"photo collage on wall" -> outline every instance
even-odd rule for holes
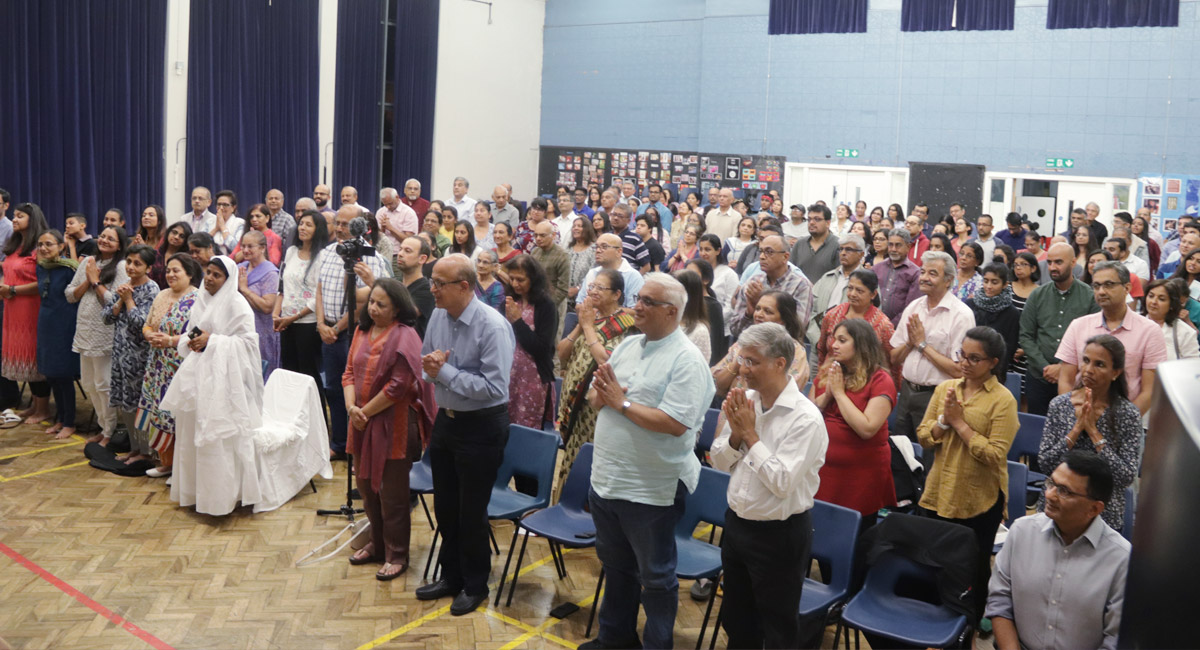
[[[552,194],[558,186],[572,189],[594,185],[605,187],[622,185],[626,180],[632,183],[642,195],[651,184],[672,185],[681,190],[696,188],[703,193],[711,186],[729,187],[760,192],[773,189],[781,191],[785,158],[773,156],[741,156],[667,151],[542,147],[539,171],[539,194]]]
[[[1144,174],[1138,177],[1138,197],[1136,208],[1145,208],[1151,212],[1151,227],[1157,229],[1165,235],[1174,231],[1179,217],[1183,215],[1200,216],[1200,176],[1181,174],[1163,176]]]

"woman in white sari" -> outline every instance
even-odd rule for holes
[[[170,497],[182,506],[195,505],[198,512],[219,516],[230,513],[238,504],[249,505],[256,503],[261,495],[255,464],[254,432],[261,424],[263,389],[262,368],[253,313],[247,301],[238,293],[237,266],[228,256],[214,256],[205,267],[204,288],[192,309],[185,335],[179,338],[177,346],[183,360],[161,404],[161,408],[170,411],[176,420],[176,447]]]

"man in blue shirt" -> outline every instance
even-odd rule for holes
[[[643,334],[628,336],[598,370],[587,399],[598,411],[589,500],[597,534],[596,547],[608,583],[600,609],[598,638],[579,648],[671,648],[678,600],[674,530],[682,514],[686,495],[696,489],[701,469],[693,450],[706,409],[716,391],[706,360],[678,325],[686,300],[686,292],[679,282],[665,273],[648,273],[634,309],[635,324]],[[646,622],[640,642],[636,627],[639,601],[645,609]]]
[[[588,190],[584,188],[576,188],[573,193],[574,206],[574,211],[579,214],[584,215],[590,218],[594,215],[595,211],[587,205]]]
[[[506,318],[474,297],[477,279],[473,263],[465,255],[453,254],[435,263],[430,285],[437,306],[429,320],[422,348],[423,378],[434,384],[438,409],[429,450],[435,499],[435,510],[443,541],[438,560],[442,571],[440,580],[415,590],[418,600],[432,600],[455,595],[450,611],[456,617],[473,611],[487,599],[491,564],[487,508],[509,435],[508,390],[516,338]]]
[[[1010,246],[1016,253],[1026,249],[1025,242],[1026,231],[1023,227],[1020,214],[1015,212],[1009,212],[1006,217],[1007,229],[995,233],[994,238],[1002,244]]]
[[[662,186],[656,183],[649,186],[648,193],[649,197],[647,202],[641,204],[637,209],[636,216],[642,216],[652,205],[656,210],[660,219],[660,225],[665,232],[669,235],[672,220],[670,208],[662,202]]]

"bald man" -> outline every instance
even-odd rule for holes
[[[367,212],[367,209],[359,204],[358,199],[358,192],[356,188],[352,186],[344,186],[341,191],[340,194],[341,207],[347,207],[348,206],[357,208],[360,213]]]
[[[519,211],[511,203],[511,190],[503,184],[495,186],[492,195],[493,205],[491,209],[492,219],[493,223],[505,223],[509,225],[510,229],[516,230],[520,221]]]
[[[330,203],[331,193],[331,189],[329,185],[321,183],[314,188],[312,198],[316,204],[318,211],[327,215],[327,219],[332,223],[336,210]]]
[[[1051,282],[1036,288],[1030,295],[1021,316],[1018,346],[1025,354],[1027,371],[1026,394],[1029,413],[1046,416],[1050,402],[1058,393],[1058,377],[1062,365],[1055,355],[1067,328],[1074,319],[1099,311],[1092,289],[1074,277],[1075,256],[1073,248],[1065,243],[1056,243],[1047,252],[1046,266]]]
[[[704,214],[708,233],[716,234],[723,242],[735,233],[737,225],[742,216],[739,212],[732,207],[734,199],[733,189],[728,188],[721,188],[718,193],[718,205],[715,209],[711,209]]]
[[[611,233],[602,234],[597,240],[595,257],[597,265],[588,271],[580,287],[580,291],[576,296],[576,305],[580,305],[586,297],[590,283],[602,269],[615,270],[621,274],[625,283],[624,305],[631,308],[636,304],[638,294],[643,284],[643,279],[639,271],[635,269],[622,254],[622,242],[619,237]]]
[[[557,233],[551,222],[544,219],[533,226],[533,239],[534,245],[529,254],[540,263],[546,273],[552,299],[560,312],[560,327],[565,308],[570,276],[570,258],[564,249],[557,245]]]
[[[290,245],[292,232],[296,224],[294,216],[288,213],[283,209],[284,203],[284,195],[279,189],[271,189],[266,194],[265,201],[270,217],[269,226],[272,231],[280,237],[285,248]]]

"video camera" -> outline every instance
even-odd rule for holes
[[[367,221],[362,217],[357,217],[349,223],[350,235],[348,240],[338,243],[335,248],[336,253],[342,258],[347,269],[352,269],[357,262],[361,261],[364,256],[376,256],[375,248],[368,243],[364,236],[367,230]]]

